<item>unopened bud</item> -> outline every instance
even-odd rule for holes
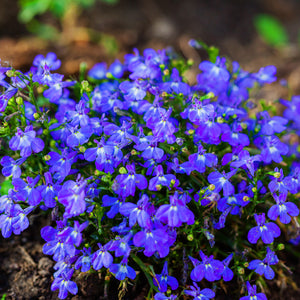
[[[42,94],[44,91],[44,87],[42,86],[38,86],[37,88],[37,92],[40,94]]]
[[[107,71],[106,76],[108,79],[113,79],[114,78],[112,74],[113,73],[108,72]]]
[[[45,161],[49,161],[51,158],[51,156],[49,155],[45,155],[44,158]]]
[[[8,101],[8,105],[13,105],[15,103],[15,99],[14,98],[10,98]]]
[[[87,90],[89,87],[89,82],[87,80],[83,80],[81,83],[83,89]]]
[[[16,99],[16,103],[19,105],[23,105],[23,101],[22,97],[17,97]]]
[[[163,188],[162,187],[161,185],[157,185],[155,186],[157,191],[159,191]]]
[[[34,113],[33,115],[34,119],[37,119],[35,120],[39,119],[40,115],[38,113]]]
[[[188,149],[185,147],[183,147],[182,150],[182,152],[186,153],[187,151],[188,153]]]
[[[13,70],[8,70],[6,73],[7,76],[9,77],[13,77],[15,75],[15,71]]]
[[[182,138],[176,138],[176,143],[180,146],[182,146],[184,141]]]
[[[120,167],[119,169],[119,173],[122,174],[127,174],[127,171],[125,167]]]
[[[168,75],[170,74],[169,70],[167,69],[166,68],[163,72],[163,74],[167,76]]]
[[[224,119],[220,116],[217,118],[217,122],[221,124],[224,123]]]
[[[168,96],[167,92],[163,91],[165,92],[162,92],[161,96],[163,97],[167,97]]]
[[[195,130],[191,129],[189,129],[188,132],[188,134],[192,135],[193,133],[194,135]]]
[[[281,175],[280,172],[275,172],[273,176],[276,178],[280,178]]]
[[[245,273],[245,269],[241,267],[237,267],[239,268],[237,269],[239,274],[242,275]]]
[[[87,150],[86,149],[84,146],[80,146],[79,149],[80,152],[83,153]]]
[[[243,129],[247,129],[248,126],[247,123],[243,122],[242,121],[241,126]]]
[[[238,118],[237,117],[237,115],[235,114],[231,117],[234,119]]]
[[[189,234],[187,237],[188,242],[189,241],[193,241],[194,238],[192,234]]]
[[[132,150],[131,151],[131,155],[136,155],[137,153],[138,152],[134,149]]]
[[[171,189],[174,185],[176,181],[173,179],[172,179],[170,183],[170,184]]]
[[[96,176],[100,176],[101,172],[100,174],[100,171],[96,169],[94,172],[95,177]]]
[[[175,149],[172,145],[170,148],[171,151],[174,151]]]
[[[192,59],[188,59],[187,64],[188,66],[192,66],[194,64],[194,60]]]
[[[210,184],[208,187],[209,190],[211,191],[215,190],[215,185],[214,184]]]
[[[49,134],[49,130],[48,129],[44,129],[43,132],[44,135],[48,135]]]
[[[215,94],[212,92],[208,92],[210,93],[206,94],[206,99],[209,99],[215,97]]]
[[[246,262],[242,265],[247,268],[249,265],[249,264],[250,263]]]
[[[243,198],[244,203],[245,202],[249,201],[249,198],[246,194]]]
[[[278,243],[277,249],[280,250],[284,250],[285,249],[285,245],[281,243],[279,245]]]

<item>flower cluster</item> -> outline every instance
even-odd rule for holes
[[[41,229],[41,236],[46,241],[42,251],[56,262],[52,290],[59,290],[58,298],[62,299],[79,291],[73,277],[80,272],[108,272],[125,283],[145,274],[154,299],[176,299],[184,294],[194,299],[211,299],[218,292],[207,287],[213,282],[228,282],[241,275],[246,283],[249,295],[240,299],[266,299],[265,294],[256,292],[256,286],[251,286],[249,279],[274,279],[279,260],[275,253],[278,249],[278,239],[285,224],[296,228],[299,212],[296,194],[300,192],[300,168],[297,135],[300,131],[300,98],[296,96],[289,100],[280,100],[287,107],[282,117],[276,115],[264,102],[258,103],[250,92],[276,80],[276,70],[274,66],[263,67],[256,73],[245,72],[237,62],[230,62],[220,57],[200,63],[196,84],[190,85],[182,75],[191,65],[171,51],[147,49],[141,55],[136,49],[133,54],[126,55],[123,63],[117,60],[108,67],[105,63],[96,64],[87,74],[88,79],[81,82],[64,80],[64,76],[54,72],[62,65],[54,53],[36,56],[29,72],[25,73],[9,68],[0,67],[0,84],[3,88],[0,98],[1,134],[4,150],[1,159],[2,173],[13,187],[0,198],[0,227],[3,237],[19,234],[29,226],[28,216],[39,209],[51,213],[53,223]]]

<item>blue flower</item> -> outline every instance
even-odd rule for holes
[[[241,297],[240,300],[267,300],[267,297],[262,293],[257,293],[256,290],[256,285],[251,286],[249,282],[247,281],[248,296]]]
[[[118,280],[122,281],[123,280],[128,277],[129,278],[133,280],[136,276],[136,273],[132,267],[128,266],[128,258],[126,257],[125,256],[119,264],[112,264],[109,268],[110,272],[112,272]]]
[[[250,243],[255,244],[259,240],[257,239],[261,238],[264,244],[269,244],[273,243],[274,239],[280,236],[280,229],[276,224],[272,222],[268,223],[265,223],[265,214],[263,213],[261,214],[254,214],[254,217],[256,222],[258,226],[255,227],[251,229],[248,233],[248,239]]]
[[[208,300],[215,297],[215,293],[210,289],[206,288],[201,290],[195,282],[193,282],[193,286],[189,287],[192,289],[190,290],[186,290],[183,292],[187,295],[194,297],[193,300]]]
[[[168,263],[166,260],[163,267],[162,273],[155,276],[155,278],[153,278],[153,282],[155,286],[158,286],[159,291],[163,293],[165,293],[167,290],[167,286],[170,286],[172,290],[175,290],[179,287],[178,282],[176,278],[168,275]]]

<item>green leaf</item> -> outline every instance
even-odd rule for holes
[[[56,28],[50,25],[44,24],[41,23],[35,20],[32,20],[27,26],[29,31],[30,31],[41,38],[41,39],[54,41],[58,39],[59,34]]]
[[[19,3],[21,8],[18,16],[19,20],[23,23],[27,23],[31,21],[36,15],[45,13],[46,12],[50,5],[52,0],[20,0]]]
[[[134,254],[130,254],[130,256],[139,266],[141,270],[142,270],[146,277],[151,288],[157,292],[159,292],[158,288],[153,284],[153,280],[151,275],[150,274],[152,273],[151,269],[144,264],[142,260],[135,255]]]
[[[1,195],[7,195],[9,190],[9,189],[13,188],[13,186],[10,179],[7,180],[1,183],[1,187],[0,191]]]
[[[282,46],[287,44],[288,42],[288,36],[286,31],[282,24],[274,17],[270,15],[265,14],[261,14],[254,17],[254,24],[256,28],[256,29],[263,40],[268,44],[272,46]]]

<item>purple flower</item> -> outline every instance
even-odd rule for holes
[[[229,281],[231,281],[234,275],[233,272],[228,266],[233,256],[233,253],[231,253],[228,257],[223,260],[222,262],[224,266],[224,269],[222,273],[223,280],[226,282]]]
[[[3,166],[2,171],[3,176],[8,177],[12,175],[13,179],[15,178],[19,178],[21,175],[21,170],[20,165],[24,163],[26,160],[26,156],[25,158],[21,158],[15,161],[15,160],[8,156],[3,156],[0,162],[0,164]]]
[[[118,280],[122,281],[123,280],[128,277],[129,278],[133,280],[136,276],[136,273],[132,267],[128,266],[128,258],[126,257],[125,256],[119,264],[112,264],[109,268],[110,272],[112,272]]]
[[[171,185],[175,187],[177,183],[178,185],[178,181],[175,176],[170,174],[164,175],[162,165],[158,165],[155,169],[155,171],[154,171],[156,176],[149,181],[149,190],[152,191],[156,191],[160,189],[162,187],[160,186],[165,186],[171,189]]]
[[[137,221],[141,227],[147,227],[145,226],[150,225],[150,216],[148,212],[147,213],[148,206],[152,204],[148,202],[150,201],[148,196],[144,194],[141,199],[137,202],[137,204],[127,202],[122,204],[119,210],[119,212],[123,215],[127,217],[129,217],[129,227],[133,227]]]
[[[238,154],[238,158],[230,164],[231,167],[240,168],[238,167],[243,167],[245,166],[249,171],[252,176],[254,176],[254,174],[257,168],[257,163],[255,165],[255,162],[258,162],[262,160],[261,159],[260,155],[250,156],[249,152],[247,150],[243,150]]]
[[[276,194],[272,194],[272,195],[276,202],[276,204],[271,207],[268,212],[268,218],[274,221],[279,217],[281,223],[286,224],[290,223],[291,219],[290,215],[291,216],[295,217],[299,215],[299,210],[296,204],[295,204],[291,202],[286,202],[287,195],[286,193],[282,193],[277,196]]]
[[[168,226],[173,227],[179,227],[183,224],[181,223],[186,223],[190,225],[194,223],[194,216],[193,212],[186,207],[186,204],[182,198],[179,198],[178,192],[176,191],[174,195],[170,196],[170,204],[165,204],[160,206],[157,211],[156,214],[156,218],[162,222],[168,224]]]
[[[204,278],[209,281],[212,282],[216,280],[219,280],[223,272],[224,268],[224,267],[223,263],[218,260],[215,260],[212,255],[208,257],[201,251],[199,251],[199,254],[202,260],[202,262],[200,262],[196,259],[190,257],[193,263],[195,268],[192,271],[190,275],[192,280],[196,282],[200,281]]]
[[[38,189],[40,191],[42,198],[44,201],[45,205],[47,208],[51,208],[55,207],[56,203],[55,199],[61,187],[59,184],[54,184],[52,180],[51,173],[49,172],[47,172],[43,175],[45,176],[46,184],[44,185],[39,186]]]
[[[112,243],[110,242],[103,246],[99,243],[97,244],[99,248],[92,256],[92,261],[93,267],[95,270],[99,270],[100,269],[104,266],[104,267],[109,268],[111,265],[113,261],[113,257],[112,256],[108,251],[110,250]]]
[[[210,289],[206,288],[201,290],[195,282],[193,282],[193,284],[194,286],[189,287],[192,289],[190,290],[184,290],[184,293],[187,295],[194,297],[193,300],[208,300],[215,297],[215,293]]]
[[[256,285],[251,286],[249,282],[247,281],[248,296],[244,296],[239,299],[242,300],[255,300],[253,299],[262,300],[267,300],[267,297],[262,293],[257,293],[256,290]]]
[[[40,54],[35,57],[33,61],[33,66],[38,68],[40,69],[44,67],[47,64],[50,70],[55,70],[59,69],[61,65],[61,61],[58,59],[57,58],[56,54],[52,52],[48,52],[50,53],[47,53],[46,57]]]
[[[125,198],[130,195],[133,196],[135,195],[135,190],[137,186],[140,190],[142,190],[146,189],[148,184],[147,180],[144,176],[140,174],[136,174],[135,169],[135,164],[131,164],[126,166],[127,171],[129,172],[126,174],[121,174],[116,176],[115,181],[117,184],[118,182],[118,187],[115,191],[116,193]]]
[[[163,293],[164,293],[167,291],[167,287],[170,286],[172,290],[175,290],[179,287],[178,282],[176,278],[168,275],[168,263],[166,260],[163,267],[162,273],[155,276],[155,278],[153,278],[153,282],[155,286],[158,286],[159,291]]]
[[[280,236],[280,229],[276,224],[272,222],[268,223],[265,223],[265,214],[263,213],[261,214],[254,214],[254,217],[256,222],[258,226],[255,227],[251,229],[248,233],[248,239],[250,243],[255,244],[260,237],[265,244],[269,244],[273,243],[274,239]]]
[[[27,126],[24,133],[20,128],[17,128],[17,131],[14,137],[12,137],[9,143],[9,146],[13,151],[20,150],[20,155],[23,157],[28,157],[33,153],[31,152],[37,153],[41,152],[44,148],[44,143],[40,138],[36,138],[36,133],[32,128],[32,126]]]
[[[221,173],[218,171],[213,172],[208,175],[208,179],[207,177],[209,183],[214,185],[215,187],[214,192],[218,193],[219,192],[222,190],[223,190],[223,195],[226,197],[232,195],[234,192],[234,187],[230,181],[229,180],[236,172],[236,170],[234,170],[226,174],[224,171]]]
[[[75,295],[78,293],[78,289],[77,284],[73,281],[71,281],[71,278],[74,270],[71,269],[69,272],[60,274],[62,275],[59,277],[54,278],[54,280],[51,286],[51,290],[54,291],[58,289],[59,289],[59,293],[58,296],[60,299],[64,299],[67,297],[68,293],[69,292],[74,295]]]
[[[84,246],[83,250],[81,250],[82,255],[76,260],[75,266],[74,266],[76,270],[81,268],[81,272],[86,272],[90,270],[92,257],[91,252],[91,248],[85,248]]]
[[[267,248],[267,252],[266,256],[263,261],[257,259],[250,262],[249,266],[247,267],[251,270],[253,270],[260,275],[264,275],[266,279],[271,280],[274,278],[275,274],[273,270],[270,266],[270,265],[274,265],[278,263],[279,262],[278,258],[274,252],[268,247]]]

